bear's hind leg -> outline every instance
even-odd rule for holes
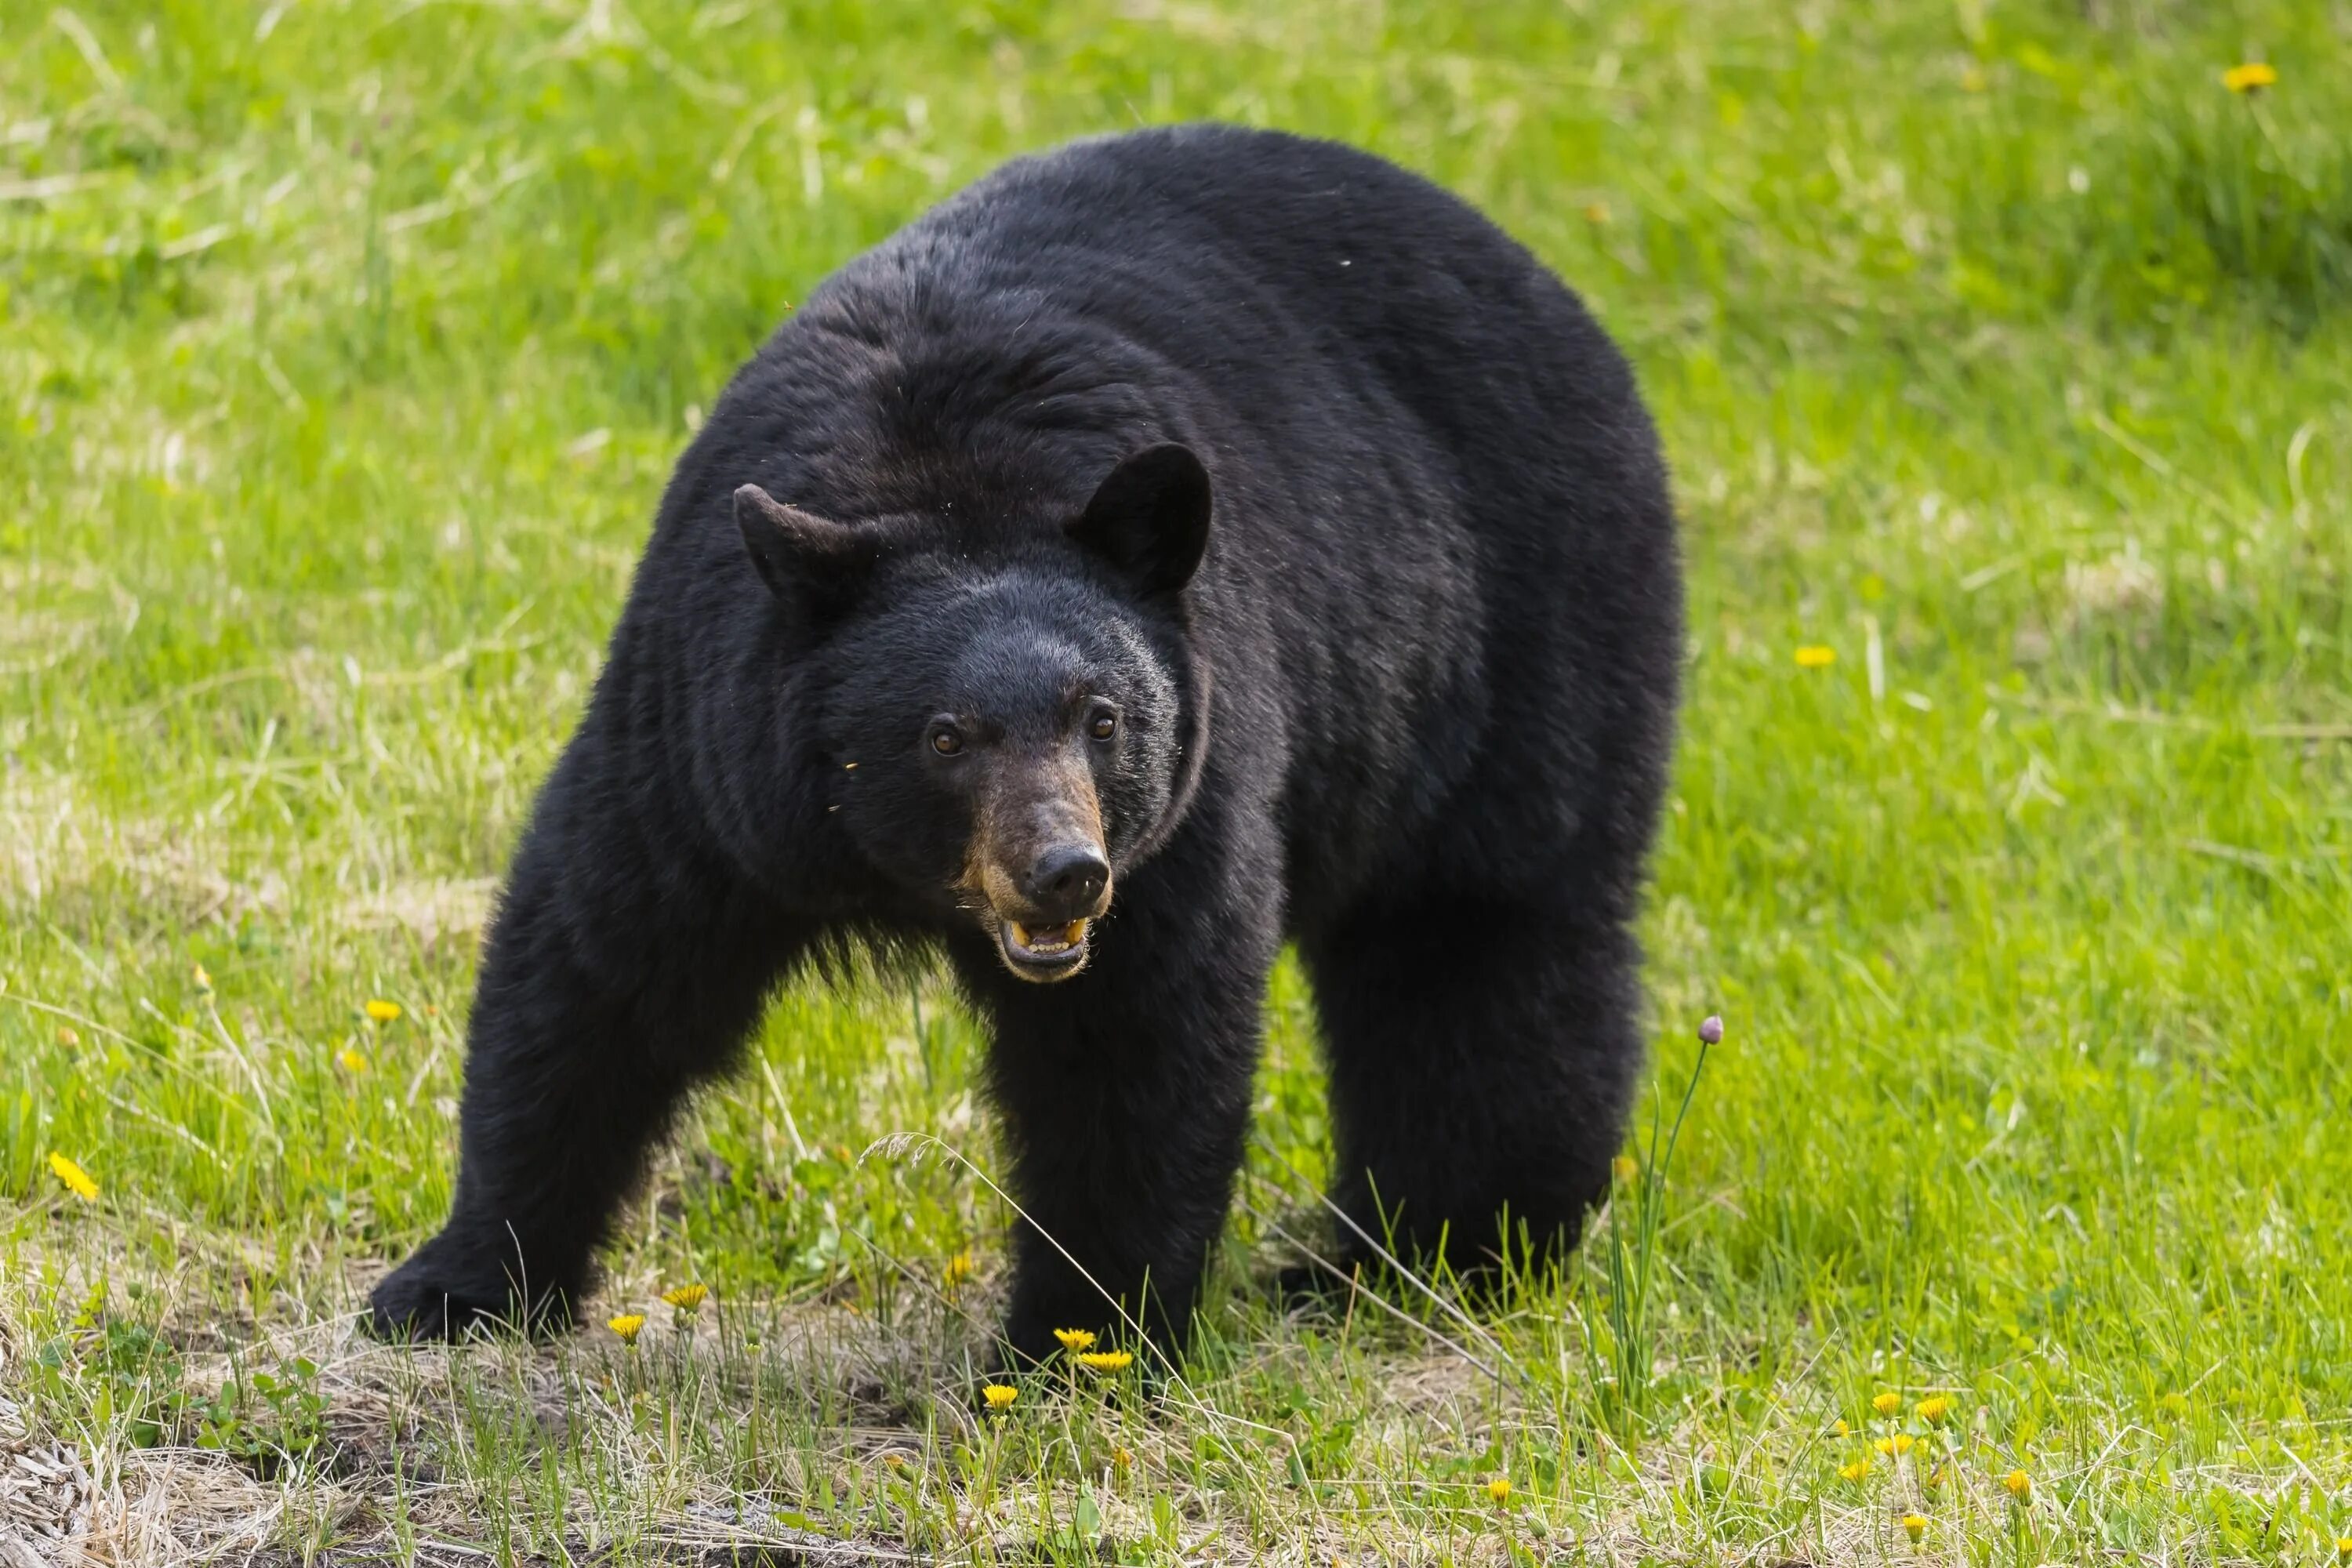
[[[1442,1257],[1459,1274],[1486,1273],[1502,1258],[1507,1221],[1514,1256],[1525,1239],[1538,1267],[1572,1248],[1588,1211],[1605,1195],[1642,1064],[1636,1023],[1638,945],[1621,922],[1517,904],[1480,908],[1476,900],[1447,897],[1402,920],[1391,909],[1356,919],[1304,944],[1326,1043],[1335,1132],[1334,1199],[1358,1227],[1414,1268]],[[1345,1224],[1339,1240],[1346,1263],[1377,1265],[1378,1252]]]

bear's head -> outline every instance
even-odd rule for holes
[[[1181,595],[1208,545],[1210,477],[1189,447],[1162,443],[1124,458],[1060,530],[1018,531],[1001,548],[973,550],[971,537],[922,529],[846,525],[778,501],[755,484],[735,490],[735,515],[753,563],[794,624],[815,629],[813,721],[833,777],[834,813],[867,865],[900,894],[978,920],[1013,974],[1042,983],[1077,975],[1090,956],[1094,923],[1111,908],[1118,876],[1166,836],[1199,773],[1201,675],[1189,666]]]

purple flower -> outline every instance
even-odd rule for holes
[[[1723,1021],[1720,1016],[1711,1015],[1701,1023],[1697,1031],[1698,1037],[1703,1044],[1711,1047],[1720,1043],[1723,1037],[1724,1028]]]

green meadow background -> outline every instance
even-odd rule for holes
[[[875,1562],[2337,1563],[2352,1545],[2352,13],[2341,0],[1495,0],[746,3],[741,0],[273,0],[270,5],[0,0],[0,1531],[61,1562],[787,1562],[826,1542]],[[1271,999],[1257,1138],[1193,1363],[1164,1384],[1052,1367],[992,1415],[971,1399],[1003,1257],[975,1032],[936,976],[783,997],[743,1074],[700,1101],[624,1224],[597,1313],[647,1317],[634,1344],[599,1326],[558,1345],[387,1351],[352,1330],[365,1288],[444,1213],[476,937],[529,801],[586,693],[667,468],[732,367],[835,266],[1007,156],[1089,132],[1204,116],[1342,137],[1429,174],[1482,206],[1570,279],[1632,353],[1667,439],[1686,531],[1692,606],[1686,724],[1647,919],[1657,1104],[1670,1122],[1695,1070],[1698,1019],[1724,1016],[1669,1165],[1645,1143],[1575,1267],[1465,1309],[1444,1279],[1286,1316],[1266,1281],[1328,1230],[1315,1197],[1327,1150],[1310,996],[1287,970]],[[698,1314],[656,1300],[686,1281],[713,1292]],[[2253,60],[2276,81],[2233,92],[2223,71]]]

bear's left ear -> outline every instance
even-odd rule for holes
[[[776,500],[757,484],[744,484],[733,491],[733,515],[751,562],[769,588],[779,599],[823,607],[843,598],[873,561],[878,542],[869,534]]]
[[[1190,581],[1202,562],[1208,542],[1212,508],[1210,477],[1199,458],[1184,445],[1163,442],[1126,457],[1102,481],[1083,514],[1069,526],[1071,538],[1119,570],[1145,595],[1173,594]]]

